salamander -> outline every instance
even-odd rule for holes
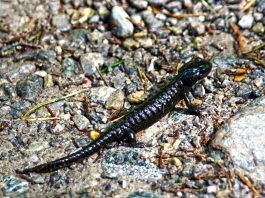
[[[181,100],[184,99],[187,107],[193,111],[198,112],[197,106],[192,105],[189,95],[191,87],[199,81],[208,75],[211,70],[212,65],[209,61],[198,58],[195,59],[187,63],[179,70],[177,75],[156,95],[151,98],[137,107],[123,118],[107,128],[100,138],[83,147],[79,150],[69,155],[53,161],[22,170],[16,170],[16,172],[21,174],[33,172],[40,173],[51,172],[67,166],[73,163],[81,160],[99,151],[110,143],[124,141],[132,144],[136,143],[136,139],[135,134],[140,131],[145,129],[152,125],[167,114],[174,109],[175,105]]]

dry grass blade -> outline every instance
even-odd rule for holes
[[[83,89],[72,93],[65,96],[52,99],[51,100],[40,103],[30,109],[24,114],[22,118],[28,121],[40,120],[40,118],[36,118],[36,119],[29,118],[30,115],[38,109],[49,104],[53,104],[52,103],[67,99],[68,98],[84,92],[86,92],[90,89],[88,88],[84,89]],[[51,118],[47,118],[45,119],[51,120]],[[42,117],[41,119],[43,119]]]
[[[256,0],[251,0],[239,11],[244,12],[250,9],[253,4],[254,4]]]

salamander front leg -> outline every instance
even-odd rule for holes
[[[133,147],[137,144],[136,141],[136,137],[134,132],[132,131],[127,131],[124,135],[123,139],[117,142],[110,143],[106,145],[106,149],[107,147],[108,149],[122,145],[123,146],[128,146],[132,147],[133,145]]]
[[[188,108],[189,112],[191,112],[193,114],[198,115],[200,114],[200,110],[199,106],[194,105],[192,104],[190,96],[189,97],[190,92],[187,88],[184,92],[183,96],[184,98],[184,102],[185,100],[186,105]]]

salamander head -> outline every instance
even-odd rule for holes
[[[201,59],[202,58],[195,58],[195,59],[189,62],[180,69],[178,73],[179,73],[181,80],[183,83],[184,84],[190,86],[194,85],[196,82],[202,79],[207,76],[210,72],[212,68],[212,64],[209,61]]]

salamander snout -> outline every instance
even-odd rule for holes
[[[212,64],[208,61],[204,60],[201,59],[198,63],[198,69],[199,75],[203,78],[207,76],[210,72],[212,68]]]
[[[181,79],[184,84],[192,86],[194,84],[198,81],[202,79],[207,76],[210,72],[212,68],[212,66],[211,62],[208,61],[200,58],[195,58],[194,60],[189,62],[185,65],[179,70],[179,74],[181,75]]]

